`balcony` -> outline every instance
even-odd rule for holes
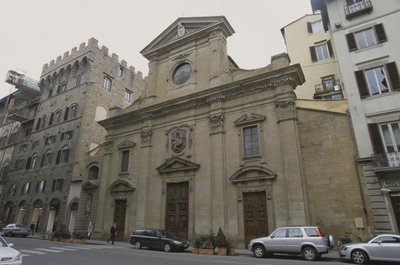
[[[28,108],[23,108],[19,109],[13,109],[10,111],[9,112],[7,118],[11,120],[21,122],[21,123],[24,122],[34,119],[30,117],[31,115]]]
[[[376,160],[377,164],[377,167],[380,168],[378,171],[382,171],[382,170],[386,171],[388,170],[390,171],[396,168],[397,168],[398,171],[400,167],[400,152],[390,152],[392,153],[373,154],[372,157]]]
[[[340,80],[332,80],[334,79],[330,80],[324,84],[322,83],[314,85],[315,88],[314,99],[343,99],[342,89],[340,85]]]
[[[350,20],[355,17],[366,13],[371,13],[373,9],[373,7],[370,0],[362,0],[350,5],[346,5],[344,8],[346,19]]]

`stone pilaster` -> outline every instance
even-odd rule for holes
[[[286,187],[287,195],[287,210],[286,225],[307,225],[307,215],[306,210],[307,206],[306,197],[304,192],[305,188],[305,183],[304,183],[300,148],[298,130],[295,104],[295,100],[284,100],[275,102],[278,124],[280,133],[279,135],[282,146],[281,148],[283,168],[284,180]]]

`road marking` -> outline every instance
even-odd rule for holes
[[[46,252],[55,253],[59,253],[63,252],[63,251],[51,249],[45,248],[34,248],[37,250]]]
[[[40,255],[49,254],[41,251],[29,250],[18,250],[21,252],[25,252],[31,254],[35,254]]]
[[[60,247],[51,247],[49,248],[58,250],[69,251],[76,251],[79,249],[75,249]]]

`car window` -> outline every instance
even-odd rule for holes
[[[292,237],[290,238],[297,237],[303,237],[301,230],[302,229],[296,228],[289,228],[288,231],[288,237]]]
[[[308,237],[322,237],[325,235],[317,228],[313,227],[311,228],[304,228],[304,230]]]
[[[273,237],[278,238],[282,238],[286,237],[286,229],[278,229],[280,230],[276,230],[272,235]]]
[[[0,239],[0,247],[6,247],[7,245],[5,241],[1,238]]]
[[[171,239],[176,239],[176,236],[173,234],[169,232],[164,232],[164,237]]]
[[[378,240],[374,240],[380,242],[384,244],[385,243],[399,243],[400,245],[400,239],[392,236],[382,236],[378,238],[376,239]]]

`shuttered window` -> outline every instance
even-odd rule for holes
[[[374,26],[360,31],[355,32],[347,34],[346,33],[346,38],[349,50],[350,51],[354,51],[356,50],[365,48],[387,41],[387,39],[383,24],[378,24]]]
[[[389,92],[391,91],[400,90],[400,79],[396,64],[394,61],[385,65],[380,66],[358,71],[355,72],[356,80],[360,95],[361,99],[372,95],[376,95]]]
[[[333,57],[333,49],[330,41],[327,41],[327,42],[313,46],[310,47],[311,60],[314,62],[315,62],[327,59]]]

